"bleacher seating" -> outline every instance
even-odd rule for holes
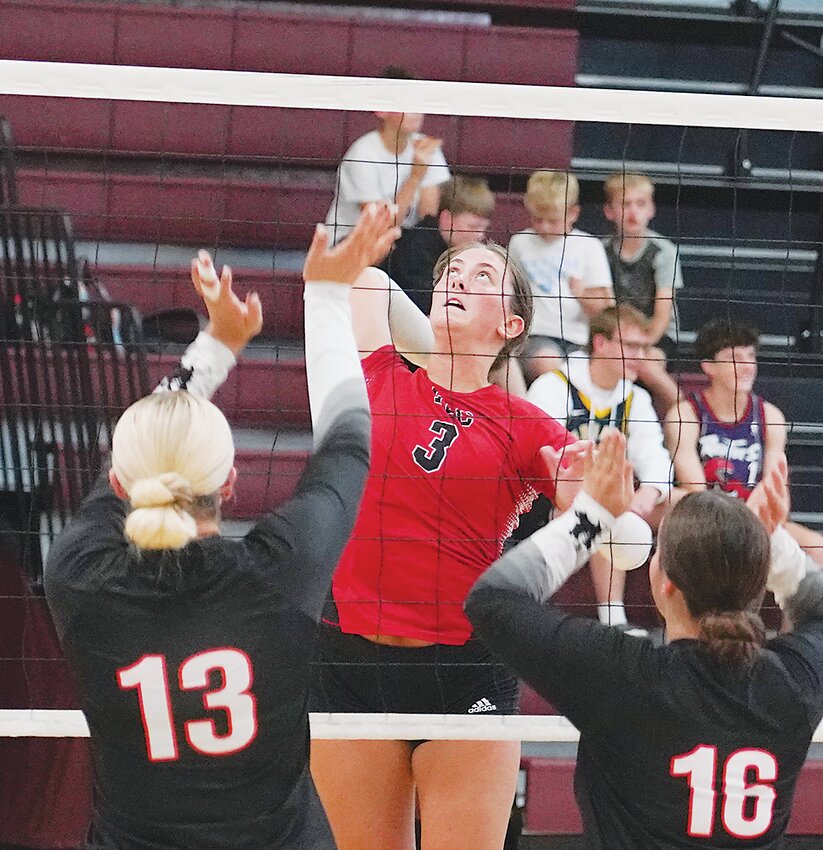
[[[92,269],[94,276],[100,280],[114,299],[131,303],[144,315],[153,313],[171,304],[202,311],[202,302],[193,289],[188,269],[93,264]],[[257,291],[265,305],[263,336],[281,340],[299,340],[303,332],[303,281],[299,272],[276,272],[241,268],[233,270],[236,282],[235,289],[242,297],[247,291]]]
[[[10,511],[20,532],[25,564],[34,578],[39,578],[41,565],[39,538],[44,532],[50,540],[63,526],[88,489],[101,465],[103,445],[110,443],[114,419],[124,407],[147,392],[145,354],[132,344],[115,346],[106,339],[106,329],[111,329],[113,308],[119,311],[119,326],[128,339],[136,338],[135,318],[129,305],[39,297],[49,282],[45,277],[33,282],[31,265],[19,277],[7,265],[0,273],[4,320],[0,356],[2,422],[0,426],[0,482],[5,510]]]
[[[295,167],[336,167],[350,143],[375,125],[368,113],[268,108],[161,104],[42,98],[42,109],[31,110],[22,97],[0,96],[0,112],[13,120],[21,150],[68,154],[107,151],[134,157],[205,158],[264,164],[278,163]],[[571,122],[538,122],[525,120],[439,116],[428,117],[426,131],[442,139],[451,158],[467,170],[508,172],[511,168],[511,146],[517,147],[519,170],[567,167],[571,154],[572,128]]]
[[[573,85],[577,42],[575,30],[548,30],[311,17],[240,10],[188,9],[132,4],[83,4],[15,0],[0,9],[0,28],[4,33],[0,58],[64,60],[253,71],[294,72],[342,75],[376,75],[389,63],[425,68],[428,78],[530,84]],[[40,110],[27,109],[23,98],[2,97],[0,111],[14,120],[18,142],[24,149],[59,151],[107,151],[140,155],[283,159],[326,167],[336,165],[348,145],[373,124],[368,115],[327,112],[192,105],[170,108],[164,104],[44,99]],[[571,154],[571,123],[431,116],[428,130],[441,136],[452,160],[466,167],[508,170],[512,144],[523,152],[522,168],[565,167]],[[61,39],[32,41],[32,30],[45,31],[59,15]],[[95,15],[95,45],[84,45],[84,28],[92,11]],[[314,48],[306,55],[301,46],[307,44]],[[243,45],[232,53],[232,44]]]
[[[0,57],[5,58],[169,67],[366,76],[378,75],[385,65],[425,66],[427,79],[536,84],[573,84],[577,38],[574,30],[544,31],[526,27],[486,27],[415,21],[280,13],[249,7],[185,7],[157,4],[121,3],[77,3],[70,0],[7,0],[0,9],[0,29],[4,34]]]
[[[717,25],[670,11],[658,18],[660,4],[588,2],[575,17],[542,15],[548,9],[568,13],[575,0],[449,0],[449,7],[490,11],[492,25],[404,22],[336,13],[323,17],[234,4],[203,6],[46,0],[8,0],[0,5],[0,58],[370,76],[389,64],[405,64],[423,78],[532,84],[661,87],[686,79],[697,90],[740,90],[756,48],[755,21],[730,22],[724,9]],[[36,111],[22,98],[0,95],[0,112],[11,117],[18,145],[19,199],[9,194],[11,169],[0,154],[0,204],[39,205],[69,211],[72,222],[52,212],[54,225],[92,241],[285,250],[306,248],[314,222],[323,218],[332,195],[334,167],[350,143],[375,123],[368,113],[39,98]],[[820,137],[807,133],[787,140],[775,132],[750,134],[756,164],[750,180],[735,184],[723,178],[736,132],[540,122],[430,115],[425,128],[442,138],[449,162],[490,177],[499,194],[493,235],[501,240],[527,223],[520,195],[528,169],[573,167],[582,177],[583,227],[599,234],[606,228],[600,213],[602,176],[627,157],[657,176],[658,230],[680,241],[686,284],[679,305],[685,329],[693,330],[709,316],[729,313],[750,318],[775,337],[793,337],[803,319],[818,242]],[[216,398],[237,430],[240,482],[227,516],[250,519],[289,495],[307,458],[308,400],[302,351],[302,293],[298,273],[235,267],[240,290],[257,289],[266,305],[265,341],[249,350]],[[806,429],[789,443],[795,510],[814,515],[823,503],[819,401],[823,381],[799,370],[794,354],[778,369],[769,363],[759,389]],[[573,761],[528,755],[525,826],[532,834],[575,834],[581,829],[572,793]],[[92,262],[91,268],[115,299],[147,313],[172,305],[197,307],[186,269]],[[781,42],[764,81],[776,91],[820,87],[822,67]],[[791,832],[801,834],[823,831],[817,799],[823,778],[819,762],[809,762],[799,785]],[[628,576],[627,601],[631,620],[652,626],[655,620],[646,577],[641,570]],[[592,615],[590,578],[584,570],[563,588],[557,600]],[[176,355],[143,353],[139,390],[151,385],[176,362]],[[89,364],[84,386],[99,409],[105,371]],[[504,26],[525,8],[534,27]],[[72,269],[47,273],[52,280],[76,279]],[[551,707],[532,699],[532,711],[552,711]],[[78,495],[63,484],[66,504]],[[96,308],[102,323],[111,306]],[[74,318],[87,307],[67,306]],[[572,23],[581,30],[547,28]]]

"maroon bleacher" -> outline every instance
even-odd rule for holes
[[[338,163],[351,143],[377,124],[371,113],[314,110],[53,98],[39,97],[33,109],[31,98],[4,95],[0,97],[0,112],[11,120],[21,150],[68,153],[109,151],[124,155],[211,158],[255,163],[276,162],[297,167],[332,167]],[[573,125],[569,122],[428,115],[424,130],[443,140],[443,147],[451,164],[466,170],[513,173],[541,168],[566,168],[570,162]]]
[[[0,7],[0,58],[251,71],[372,76],[391,64],[423,69],[428,79],[573,85],[577,39],[576,31],[391,20],[300,15],[245,8],[195,8],[157,4],[73,2],[69,0],[6,0]]]
[[[248,10],[185,9],[150,5],[9,0],[0,7],[0,58],[339,75],[377,75],[386,64],[405,64],[427,79],[574,86],[578,34],[573,30],[461,25],[285,15]],[[30,98],[0,96],[0,112],[11,119],[19,145],[25,149],[59,151],[111,151],[120,153],[298,160],[328,166],[336,163],[353,140],[375,124],[370,114],[336,112],[38,98],[36,110]],[[429,116],[426,131],[442,137],[449,160],[460,167],[504,171],[510,168],[567,167],[571,155],[572,123],[559,122]]]
[[[468,7],[473,10],[486,8],[496,10],[502,7],[507,7],[548,11],[555,10],[561,11],[575,9],[578,0],[450,0],[451,5]],[[414,7],[418,6],[425,9],[431,8],[431,0],[405,0],[404,5]],[[369,5],[374,1],[370,0]]]
[[[189,244],[201,246],[224,245],[288,248],[305,248],[310,241],[314,224],[324,219],[332,197],[331,186],[283,179],[273,183],[234,179],[114,174],[102,172],[72,172],[25,169],[18,171],[18,190],[22,204],[66,209],[71,215],[77,238]],[[526,225],[526,214],[519,194],[498,193],[493,235],[506,242],[509,234]]]
[[[215,401],[234,425],[267,428],[305,429],[309,427],[308,395],[304,359],[292,351],[284,350],[282,358],[242,357],[224,384],[215,395]],[[165,375],[176,367],[177,357],[149,355],[150,380],[152,387]],[[249,352],[254,355],[253,347]]]
[[[203,303],[193,288],[188,269],[142,266],[107,265],[100,264],[89,266],[96,277],[106,288],[114,300],[127,302],[135,306],[141,314],[145,315],[172,307],[187,307],[203,313]],[[299,272],[276,272],[253,269],[233,269],[235,290],[242,299],[247,291],[257,291],[265,306],[263,335],[279,339],[301,339],[303,332],[303,281]],[[214,256],[220,266],[220,252]]]

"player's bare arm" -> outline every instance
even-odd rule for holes
[[[375,268],[367,268],[359,275],[354,284],[351,298],[353,325],[361,359],[385,345],[393,345],[397,351],[417,366],[425,367],[433,348],[433,334],[429,320],[400,287],[383,272]]]
[[[787,440],[787,423],[784,415],[780,409],[770,402],[764,402],[764,446],[763,473],[764,477],[772,470],[784,454]]]
[[[698,452],[698,442],[700,431],[700,425],[697,421],[694,409],[688,401],[683,400],[670,409],[663,422],[664,440],[674,464],[675,477],[679,486],[689,491],[698,491],[706,488],[705,476]]]
[[[441,147],[442,139],[426,136],[422,136],[414,141],[413,165],[411,172],[405,181],[398,188],[394,198],[394,204],[396,208],[395,220],[398,225],[404,221],[419,191],[418,203],[417,208],[420,216],[435,215],[439,209],[440,193],[439,187],[427,187],[421,190],[420,185],[425,176],[430,162],[435,153]],[[365,209],[368,204],[363,203],[360,210]]]
[[[664,336],[670,324],[673,310],[673,306],[674,292],[672,288],[658,289],[655,301],[654,309],[649,326],[649,342],[655,344]]]
[[[418,213],[421,218],[438,214],[440,202],[441,192],[440,186],[433,186],[425,187],[420,190],[418,202]]]

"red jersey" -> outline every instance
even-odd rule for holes
[[[547,445],[558,449],[575,438],[537,407],[492,385],[470,393],[453,392],[432,383],[423,369],[412,372],[393,348],[386,345],[363,361],[372,413],[372,453],[371,468],[359,516],[333,579],[333,591],[342,630],[346,633],[396,635],[445,644],[463,644],[473,631],[462,610],[465,597],[478,576],[501,554],[503,542],[517,526],[519,515],[528,510],[540,491],[553,498],[553,482],[547,478],[538,450]]]

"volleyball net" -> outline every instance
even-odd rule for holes
[[[823,119],[823,102],[810,99],[722,95],[20,61],[0,61],[0,112],[8,121],[2,168],[3,328],[4,408],[2,463],[8,510],[4,535],[20,544],[35,591],[18,584],[0,590],[1,605],[23,625],[32,614],[47,616],[36,586],[45,553],[105,458],[116,413],[151,387],[176,361],[187,333],[198,325],[183,309],[199,307],[188,279],[188,257],[201,246],[234,268],[238,289],[260,291],[267,325],[216,399],[236,430],[241,489],[228,513],[229,527],[238,531],[291,493],[311,442],[301,351],[302,301],[300,266],[315,223],[325,219],[336,190],[336,167],[353,141],[375,126],[374,112],[425,113],[424,132],[440,139],[450,173],[483,177],[497,196],[489,235],[504,245],[531,223],[522,199],[532,172],[575,173],[580,185],[578,228],[605,240],[613,231],[603,214],[603,181],[612,174],[642,173],[654,181],[657,212],[651,227],[675,244],[684,284],[675,290],[676,328],[668,370],[683,392],[702,388],[704,380],[692,346],[699,326],[713,318],[744,319],[759,326],[762,393],[784,411],[788,422],[794,519],[818,525],[822,490],[815,459],[823,432],[813,388],[820,351],[820,174],[816,169]],[[314,714],[313,735],[332,738],[577,740],[567,720],[555,716],[481,717]],[[0,736],[84,737],[88,732],[82,715],[28,689],[28,703],[0,709]],[[629,575],[626,599],[631,618],[652,629],[657,624],[644,569]],[[40,653],[22,639],[0,661],[31,683],[31,665],[61,665],[56,649]],[[593,595],[585,569],[557,598],[570,609],[592,615]],[[775,609],[766,611],[768,625],[779,626]],[[84,392],[72,394],[79,373]]]

